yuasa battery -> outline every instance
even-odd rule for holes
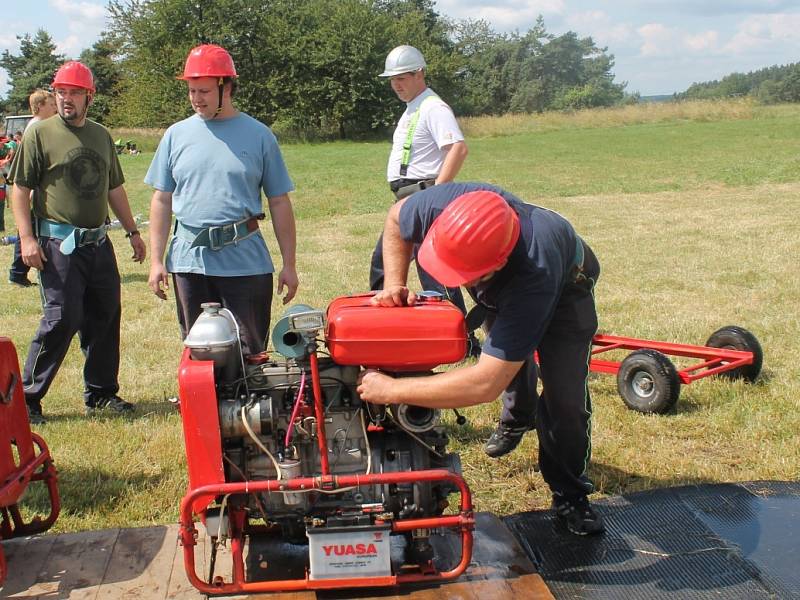
[[[310,579],[323,579],[390,576],[391,572],[390,524],[382,525],[308,528],[307,533],[309,541]]]

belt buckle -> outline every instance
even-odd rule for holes
[[[397,200],[403,199],[421,190],[419,182],[405,185],[399,188],[395,193]]]
[[[77,245],[81,247],[89,245],[99,245],[100,238],[100,234],[101,230],[99,229],[81,229]]]
[[[224,246],[224,226],[212,226],[208,228],[209,244],[209,248],[214,251],[219,250]]]
[[[239,231],[239,226],[244,225],[247,230],[247,219],[230,225],[232,229],[233,233],[233,237],[229,243],[236,244],[244,236],[240,236]]]

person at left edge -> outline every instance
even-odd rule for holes
[[[72,338],[78,332],[85,361],[83,373],[85,385],[84,398],[87,415],[105,407],[122,414],[133,411],[133,405],[119,397],[120,328],[121,312],[120,276],[112,243],[107,236],[108,211],[109,205],[125,230],[133,251],[133,261],[142,262],[146,254],[146,246],[137,231],[123,184],[124,178],[110,134],[105,128],[86,117],[96,89],[91,71],[79,61],[67,61],[56,73],[53,83],[59,117],[42,121],[25,134],[9,174],[13,184],[13,210],[19,233],[23,262],[40,271],[43,315],[28,354],[23,371],[23,386],[31,424],[44,423],[41,404],[69,348]],[[31,192],[37,190],[33,202],[33,220],[31,216]]]
[[[29,104],[33,117],[26,126],[26,132],[36,123],[58,115],[55,96],[52,92],[41,89],[36,89],[29,97]],[[22,259],[21,246],[18,235],[14,245],[14,257],[10,268],[8,282],[19,287],[34,287],[37,285],[28,279],[29,268]]]
[[[165,300],[171,272],[175,293],[181,334],[184,339],[205,302],[219,302],[233,313],[239,325],[244,354],[256,354],[264,350],[269,328],[274,267],[257,222],[263,219],[261,189],[266,194],[273,227],[283,261],[277,284],[278,294],[287,288],[284,305],[295,296],[298,285],[295,263],[296,245],[295,221],[289,195],[293,188],[276,139],[268,127],[234,107],[232,100],[237,87],[237,73],[231,55],[221,46],[209,44],[196,47],[188,55],[181,79],[187,82],[189,100],[195,114],[167,128],[144,180],[155,189],[150,208],[151,264],[149,286],[158,297]],[[175,215],[173,233],[167,250],[171,212]]]

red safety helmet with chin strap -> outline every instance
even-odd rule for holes
[[[417,259],[420,265],[444,286],[453,287],[475,280],[502,267],[517,242],[520,232],[519,218],[516,212],[498,193],[482,190],[467,193],[460,196],[445,208],[432,224],[419,250]]]
[[[56,73],[52,85],[53,89],[59,86],[67,85],[86,89],[93,94],[96,91],[91,70],[80,62],[76,61],[68,61],[61,66]]]
[[[222,112],[223,100],[224,77],[237,78],[237,73],[232,58],[228,52],[220,46],[213,44],[203,44],[192,49],[186,59],[183,75],[177,79],[188,80],[197,78],[212,77],[217,78],[218,94],[218,106],[215,113],[214,118]]]
[[[237,77],[237,73],[231,56],[223,47],[213,44],[205,44],[193,48],[187,57],[183,73],[178,79],[185,80],[194,78],[213,77],[221,78],[226,77]]]

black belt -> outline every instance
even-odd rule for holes
[[[390,189],[395,194],[397,201],[419,191],[432,187],[436,184],[435,178],[429,179],[404,179],[400,178],[389,182]]]

